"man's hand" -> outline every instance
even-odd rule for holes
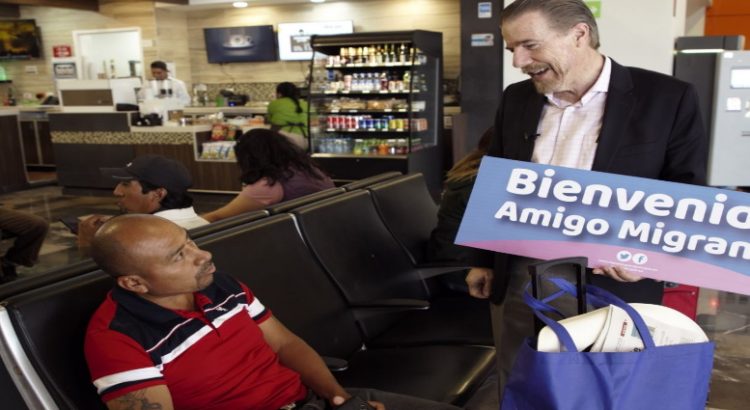
[[[470,295],[477,298],[486,299],[490,297],[494,275],[492,269],[486,268],[476,268],[471,268],[466,277],[466,282],[469,288]]]
[[[626,269],[622,267],[614,266],[607,266],[593,269],[594,274],[607,276],[617,281],[622,282],[635,282],[639,281],[644,278],[638,276],[631,273]]]
[[[334,408],[338,407],[342,405],[346,402],[345,398],[341,396],[335,396],[331,401],[332,405],[333,403]],[[368,404],[376,410],[385,410],[385,408],[384,404],[376,401],[367,401]]]
[[[78,235],[77,240],[79,248],[84,247],[89,247],[96,232],[103,223],[111,217],[107,215],[91,215],[91,216],[79,222],[78,227]]]

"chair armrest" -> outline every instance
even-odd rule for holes
[[[414,310],[427,310],[430,306],[429,301],[417,299],[397,298],[381,299],[352,303],[350,308],[356,319],[360,320],[385,314]]]
[[[471,267],[465,266],[451,265],[429,264],[420,264],[416,267],[420,276],[424,279],[430,278],[447,274],[464,272],[472,268]]]
[[[328,368],[331,372],[339,372],[344,371],[348,369],[348,361],[340,358],[327,356],[321,356],[321,357]]]

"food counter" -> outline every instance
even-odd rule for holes
[[[187,107],[183,109],[183,114],[187,116],[193,116],[210,114],[214,114],[220,112],[227,116],[245,116],[249,117],[255,115],[265,115],[267,112],[267,103],[262,103],[255,106],[248,107],[246,106],[222,107],[210,106],[203,106]]]
[[[213,160],[202,158],[204,143],[210,140],[212,126],[208,124],[179,126],[131,127],[131,112],[62,112],[48,114],[59,183],[64,188],[64,192],[81,193],[113,189],[114,182],[101,174],[100,168],[121,167],[137,156],[145,154],[157,154],[176,159],[184,164],[193,176],[193,190],[217,192],[236,192],[240,190],[239,169],[232,159]],[[238,112],[244,110],[243,115],[254,109],[242,107],[197,107],[185,109],[187,115],[197,115],[207,108],[215,110]]]

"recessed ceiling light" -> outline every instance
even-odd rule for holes
[[[248,6],[248,3],[244,1],[237,1],[232,3],[233,7],[238,8],[244,8]]]
[[[310,0],[311,2],[316,3],[322,3],[326,1],[327,0]]]

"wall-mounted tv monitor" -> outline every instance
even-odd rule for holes
[[[205,44],[209,63],[253,62],[264,61],[276,61],[276,37],[272,25],[262,26],[208,28],[204,29]]]
[[[0,20],[0,59],[29,59],[41,57],[41,36],[34,20],[18,20],[6,21]]]
[[[312,57],[312,49],[310,43],[310,39],[311,35],[343,34],[353,33],[353,24],[350,20],[348,21],[311,22],[293,23],[282,23],[278,24],[278,32],[279,54],[280,60],[310,60]]]

